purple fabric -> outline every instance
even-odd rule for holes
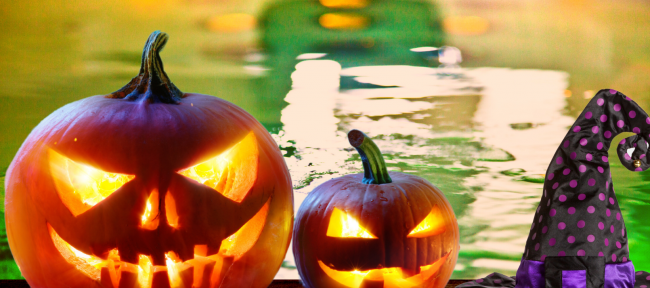
[[[635,276],[634,267],[631,260],[626,262],[613,264],[605,264],[605,279],[604,288],[629,288],[634,287],[635,281]]]
[[[604,271],[607,279],[605,279],[604,288],[618,288],[622,287],[629,288],[634,283],[634,288],[650,288],[650,273],[643,271],[638,271],[633,274],[635,279],[629,279],[630,273],[633,269],[630,262],[607,265]],[[517,280],[517,287],[539,287],[533,285],[529,278],[512,279],[516,277],[508,277],[502,274],[495,272],[485,277],[464,283],[456,287],[463,288],[511,288],[515,287],[515,280]],[[530,275],[539,275],[539,270],[531,269],[531,263],[522,263],[520,269],[524,264],[529,266],[526,268],[534,271],[518,271],[518,274],[527,277]],[[543,264],[540,268],[544,269]],[[532,263],[533,267],[536,264]]]
[[[545,288],[544,262],[531,260],[522,260],[520,265],[516,274],[516,284],[515,288]]]
[[[531,260],[522,260],[522,261],[516,274],[516,283],[515,288],[545,288],[545,275],[544,262]],[[605,264],[605,281],[604,288],[630,288],[634,287],[635,279],[634,267],[631,261],[621,263],[611,264]],[[581,272],[585,270],[577,270]]]
[[[587,270],[563,270],[562,273],[562,288],[585,288],[587,287],[586,283],[587,279]]]

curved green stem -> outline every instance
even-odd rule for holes
[[[124,99],[132,101],[139,100],[145,100],[151,103],[158,103],[179,104],[183,94],[170,80],[165,72],[159,53],[164,47],[169,37],[166,33],[159,31],[154,31],[149,37],[146,43],[143,51],[141,68],[138,76],[134,77],[129,83],[117,91],[106,96],[112,98]]]
[[[359,130],[353,129],[348,134],[348,139],[350,143],[358,152],[362,161],[364,169],[364,177],[361,183],[368,184],[382,184],[391,183],[392,181],[388,173],[385,162],[380,150],[372,140],[372,139]]]

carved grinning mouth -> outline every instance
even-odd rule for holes
[[[359,288],[365,281],[383,282],[383,288],[397,288],[420,287],[425,281],[438,274],[440,268],[446,261],[451,251],[429,265],[420,266],[420,273],[414,275],[407,273],[400,267],[394,267],[374,269],[362,271],[337,270],[328,266],[322,261],[318,259],[318,263],[322,270],[331,278],[343,285],[353,288]],[[338,208],[334,207],[331,214],[326,234],[328,237],[341,238],[378,239],[370,230],[363,227],[353,216]],[[409,238],[420,238],[434,236],[446,232],[447,228],[447,224],[442,216],[441,209],[435,204],[429,213],[419,224],[415,226],[407,236]]]
[[[384,281],[384,288],[399,288],[418,287],[424,283],[425,281],[438,274],[440,268],[446,261],[451,252],[449,252],[430,265],[422,266],[419,274],[406,278],[401,268],[397,267],[374,269],[363,271],[353,270],[355,271],[340,271],[329,267],[319,260],[318,263],[322,270],[331,278],[348,287],[355,288],[359,288],[364,281]]]
[[[141,288],[151,288],[154,273],[162,272],[167,274],[171,287],[218,287],[232,264],[236,261],[254,245],[262,232],[267,216],[270,204],[270,198],[255,215],[235,233],[223,240],[217,254],[207,255],[207,245],[194,245],[194,259],[183,261],[172,251],[166,253],[166,266],[153,265],[150,257],[146,255],[139,255],[139,264],[134,264],[122,261],[121,262],[118,249],[111,250],[105,260],[96,256],[83,253],[61,238],[48,222],[48,229],[54,245],[64,259],[69,263],[75,266],[77,270],[94,280],[99,281],[110,287],[118,288],[122,272],[129,272],[136,275]]]

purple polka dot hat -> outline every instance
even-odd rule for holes
[[[636,272],[629,254],[626,229],[614,191],[609,164],[608,151],[613,137],[622,132],[632,132],[636,134],[622,140],[618,145],[617,153],[623,166],[633,171],[642,171],[650,167],[647,157],[650,128],[650,118],[635,102],[616,90],[600,90],[589,103],[564,138],[552,159],[547,171],[540,202],[534,217],[521,262],[515,277],[510,277],[497,273],[457,286],[462,287],[571,288],[615,288],[650,287],[650,273],[643,271]]]

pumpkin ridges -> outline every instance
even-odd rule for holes
[[[409,197],[412,203],[417,203],[415,204],[409,205],[411,212],[421,214],[416,217],[414,214],[414,219],[411,230],[417,226],[431,211],[437,202],[431,200],[429,197],[431,197],[430,193],[426,193],[425,186],[428,187],[425,182],[417,186],[411,183],[406,182],[403,184],[409,186],[407,191],[415,191],[418,193],[413,193]],[[435,249],[428,249],[432,241],[432,237],[423,237],[421,238],[415,238],[417,242],[416,250],[419,248],[424,250],[423,252],[417,253],[416,266],[416,270],[419,274],[420,267],[437,261],[442,255],[435,255]],[[413,210],[413,205],[417,208],[426,207],[417,212]],[[405,187],[399,186],[404,190],[406,191]],[[434,247],[440,247],[440,245],[434,245]],[[413,199],[417,196],[422,196],[415,199]],[[426,205],[422,204],[426,200]],[[410,179],[414,177],[409,177]],[[436,239],[440,237],[439,235]]]
[[[302,280],[307,287],[317,287],[319,284],[312,282],[315,280],[328,279],[324,277],[309,277],[302,272],[307,271],[318,271],[319,275],[323,273],[316,262],[306,261],[306,258],[315,258],[316,256],[305,257],[305,255],[317,255],[315,246],[322,249],[321,238],[314,241],[305,240],[311,233],[316,233],[324,235],[327,228],[326,224],[327,220],[325,216],[330,210],[328,206],[335,193],[324,193],[319,191],[326,190],[328,185],[324,184],[331,182],[333,187],[339,184],[346,184],[346,182],[340,179],[332,179],[315,188],[304,200],[298,211],[295,220],[293,252],[297,268]],[[320,286],[324,287],[344,287],[337,283],[331,281]],[[315,206],[320,203],[328,203],[323,207]],[[304,229],[308,229],[308,232],[303,234],[298,233]],[[305,243],[298,246],[297,243]]]
[[[444,195],[425,180],[416,176],[395,172],[388,172],[393,183],[373,184],[365,184],[360,181],[365,175],[360,174],[348,175],[327,181],[315,188],[305,199],[298,212],[294,233],[294,253],[297,267],[306,287],[347,287],[341,281],[364,281],[374,277],[385,277],[390,285],[412,281],[388,276],[391,270],[376,271],[380,268],[400,268],[406,278],[416,274],[414,282],[423,281],[419,287],[444,287],[450,276],[458,253],[448,258],[446,254],[457,249],[446,245],[457,245],[457,226],[439,234],[421,237],[408,237],[409,232],[430,214],[435,205],[444,206],[442,216],[454,216],[448,201],[435,201]],[[333,237],[327,236],[329,223],[334,207],[344,211],[377,237],[376,239]],[[420,270],[422,266],[434,265],[439,260],[446,264],[438,270],[429,272],[433,274],[424,280]],[[375,276],[347,276],[364,274],[347,274],[353,270],[362,270]],[[443,222],[449,227],[456,226],[455,221],[447,219]],[[378,243],[382,243],[379,247],[368,249]],[[383,254],[382,259],[377,258],[377,254]],[[326,206],[322,209],[315,208],[320,205]],[[367,168],[373,165],[363,165]],[[424,262],[433,257],[430,262]]]
[[[59,287],[73,285],[80,287],[100,287],[98,283],[93,281],[89,278],[83,279],[70,274],[76,271],[73,265],[65,262],[54,246],[47,230],[45,218],[40,214],[31,200],[24,182],[16,181],[7,181],[5,185],[8,192],[5,199],[6,208],[5,212],[7,233],[12,236],[7,238],[15,260],[21,269],[21,273],[27,280],[30,287]],[[22,179],[20,171],[15,171],[11,168],[7,171],[12,171],[12,178],[6,179]],[[33,263],[37,264],[41,269],[23,269]],[[30,227],[31,231],[25,231],[25,227]],[[38,231],[37,233],[27,233],[25,232]],[[29,243],[33,243],[30,248]],[[39,249],[32,248],[39,247]]]
[[[424,245],[426,248],[428,253],[424,254],[424,258],[423,262],[426,263],[432,263],[437,259],[441,257],[441,255],[437,255],[436,252],[437,252],[435,248],[433,249],[429,249],[429,245],[431,245],[432,240],[428,238],[421,238],[426,240]],[[429,189],[430,193],[425,194],[425,198],[426,200],[430,205],[432,208],[434,205],[434,203],[438,203],[440,202],[432,201],[431,196],[432,198],[431,193],[435,193],[437,191],[433,191]],[[438,243],[433,243],[433,247],[439,247],[439,245],[435,245]],[[440,207],[439,207],[441,209],[445,209]],[[427,188],[429,188],[428,186],[427,184]]]
[[[393,203],[389,206],[387,205],[390,210],[384,212],[384,227],[393,228],[385,232],[384,239],[386,240],[384,250],[386,251],[387,257],[385,265],[387,267],[402,267],[407,269],[411,269],[407,265],[407,259],[408,255],[405,251],[408,247],[408,240],[401,236],[406,234],[403,223],[404,213],[403,209],[405,204],[401,202],[401,192],[399,192],[398,183],[393,182],[393,184],[387,185],[382,185],[379,187],[387,187],[383,190],[390,190],[382,195],[388,199],[387,203]],[[390,212],[394,212],[395,213],[387,214]]]
[[[415,189],[411,188],[408,193],[402,185],[405,184],[400,185],[396,185],[396,188],[400,190],[400,199],[403,203],[400,207],[406,207],[409,213],[400,213],[400,215],[411,216],[404,220],[404,224],[408,227],[415,227],[417,224],[414,213],[413,208],[409,201],[409,199],[414,198],[414,197],[421,192],[419,190],[413,191]],[[421,253],[418,253],[418,238],[415,239],[407,237],[405,237],[406,245],[414,250],[410,253],[404,253],[404,266],[415,273],[419,273],[419,263],[418,258]],[[409,259],[410,254],[416,255],[415,259]],[[412,228],[408,228],[405,233],[407,236]],[[409,242],[415,242],[414,245],[409,245]],[[423,204],[418,204],[417,207],[418,207]],[[407,193],[412,195],[408,195],[408,200],[407,197]]]
[[[237,275],[245,275],[251,281],[249,287],[266,287],[270,285],[277,271],[280,267],[288,249],[291,238],[293,227],[293,193],[279,193],[275,192],[272,197],[267,216],[267,221],[257,241],[249,251],[236,261],[230,269],[230,272],[223,281],[221,287],[226,288],[230,287],[237,288],[242,286],[238,282],[242,277],[236,278]],[[276,185],[274,186],[276,191],[291,191],[291,180],[284,161],[276,161],[283,158],[279,150],[269,151],[266,149],[271,149],[272,145],[260,145],[260,151],[265,151],[260,153],[260,161],[268,162],[274,176],[269,175],[269,181],[275,181]],[[266,144],[271,143],[275,143],[262,127],[258,127],[255,132],[258,140]],[[261,261],[269,265],[274,262],[278,264],[272,269],[261,269],[257,266]],[[285,234],[275,232],[273,229],[277,224],[283,224],[283,231],[289,232]],[[258,240],[269,238],[275,239],[275,243],[263,242]],[[257,267],[250,273],[248,267]],[[254,273],[260,277],[253,277]],[[284,249],[279,249],[276,247],[284,247]],[[258,255],[266,255],[262,258]],[[276,213],[279,211],[283,211],[283,213]]]
[[[428,241],[434,241],[433,246],[440,249],[431,249],[430,253],[427,258],[432,257],[428,259],[429,263],[438,259],[448,252],[443,250],[439,248],[442,247],[439,242],[447,242],[449,233],[453,233],[453,231],[446,231],[444,236],[436,238]],[[443,197],[440,197],[441,192],[434,189],[433,190],[431,185],[427,185],[423,187],[431,192],[426,194],[427,200],[431,203],[447,203]],[[448,203],[447,205],[438,205],[438,208],[445,212],[447,208]],[[448,217],[450,215],[442,215]]]
[[[446,260],[450,263],[444,267],[446,268],[439,271],[439,276],[436,281],[436,286],[443,279],[449,279],[452,273],[458,258],[459,248],[459,231],[456,218],[451,205],[444,195],[441,190],[434,185],[426,185],[433,193],[429,193],[430,197],[435,197],[435,201],[440,201],[437,203],[445,203],[444,207],[440,207],[442,212],[446,215],[446,219],[455,222],[448,226],[454,228],[450,231],[446,231],[446,236],[444,241],[448,241],[451,237],[451,242],[456,243],[457,246],[453,247],[448,247],[448,251],[439,251],[440,255],[444,255],[446,253],[451,253],[450,257]]]
[[[290,180],[288,173],[285,173],[286,169],[282,170],[286,165],[282,162],[283,163],[278,163],[268,160],[266,161],[272,163],[268,165],[268,168],[274,170],[273,174],[279,176],[277,177],[273,177],[274,180],[270,180],[272,181],[283,182],[287,182],[281,185],[277,186],[279,188],[277,189],[281,189],[284,191],[289,190],[290,192],[290,184],[287,183],[291,181]],[[291,206],[290,203],[293,201],[289,201],[285,200],[285,204],[283,204],[283,207],[288,207],[287,205]],[[278,151],[274,151],[271,153],[277,160],[277,155],[275,155],[280,153]],[[288,243],[290,237],[282,237],[286,240],[283,241]],[[264,147],[263,151],[270,151],[268,150],[272,147]],[[278,194],[284,194],[279,192],[281,192],[281,191],[276,189],[275,193]],[[283,198],[287,199],[292,198],[292,194]],[[289,217],[285,217],[290,219],[293,213],[288,213]],[[287,227],[293,227],[289,224],[287,224]],[[39,150],[45,150],[45,148],[43,148]],[[33,157],[37,156],[31,155],[29,156]],[[287,210],[292,211],[292,208]],[[108,219],[106,219],[106,221],[111,221]],[[53,183],[50,180],[49,183]],[[9,196],[7,199],[11,199]],[[270,279],[269,281],[268,285],[270,283]],[[262,173],[262,171],[258,172]],[[106,217],[104,218],[108,218],[110,217]],[[289,230],[289,234],[290,236],[290,232]],[[290,230],[291,228],[287,229]],[[281,159],[283,158],[278,158]],[[28,168],[30,167],[25,167]],[[267,170],[269,169],[264,169]],[[288,193],[283,193],[286,194]],[[279,263],[282,261],[278,262]]]
[[[100,96],[91,97],[89,101],[81,100],[83,105],[74,105],[74,111],[88,109],[83,107],[91,105],[100,106],[89,113],[71,113],[75,120],[57,117],[61,122],[48,125],[61,127],[54,133],[47,133],[48,127],[36,127],[35,132],[45,132],[43,140],[71,159],[77,160],[109,172],[135,174],[152,166],[163,159],[168,159],[160,165],[171,166],[172,170],[185,168],[195,163],[201,158],[209,158],[230,147],[244,137],[253,125],[254,118],[244,116],[243,110],[227,108],[232,104],[212,96],[196,94],[188,94],[181,105],[152,105],[129,102],[125,103],[114,99],[107,99]],[[143,116],[135,116],[141,113],[149,115],[151,119],[144,121]],[[169,118],[187,120],[167,123]],[[57,110],[53,114],[72,112],[67,109],[61,111]],[[185,101],[194,102],[194,106],[185,105]],[[97,131],[90,131],[92,127],[96,127]],[[139,143],[132,146],[128,143]],[[76,143],[73,138],[79,138]]]
[[[384,207],[379,207],[376,205],[365,205],[368,203],[374,203],[374,201],[381,201],[376,195],[376,193],[372,193],[369,191],[373,189],[371,185],[365,185],[365,189],[363,191],[364,195],[361,210],[361,217],[360,222],[363,221],[366,226],[377,233],[379,243],[378,246],[384,248],[378,250],[377,253],[379,253],[379,262],[381,266],[386,266],[387,260],[387,253],[385,247],[386,245],[385,240],[387,231],[384,229],[385,225],[376,221],[371,221],[378,216],[372,214],[377,213],[383,218],[385,214]],[[373,208],[379,211],[372,211],[364,215],[363,213],[364,209],[367,211]],[[369,197],[375,197],[370,202],[366,200],[366,196]],[[355,181],[357,183],[349,185],[360,185]],[[373,207],[367,207],[369,206],[375,206]]]
[[[64,220],[61,222],[68,223],[72,223],[74,220],[74,218],[69,212],[64,210],[59,214],[69,216],[63,218],[68,220]],[[83,246],[84,245],[80,245],[79,249],[88,254],[93,254],[91,253],[93,252],[86,248],[82,248]],[[50,193],[54,198],[54,200],[59,201],[61,201],[60,200],[56,194],[56,192],[52,192],[54,193]],[[48,148],[46,148],[40,147],[42,148],[37,148],[37,151],[44,151]],[[56,191],[52,185],[49,185],[51,191]],[[38,154],[44,153],[46,152],[40,152],[28,151],[30,152]],[[105,221],[109,222],[111,217],[102,217],[108,220]],[[285,174],[283,178],[286,180],[289,176]],[[33,189],[32,191],[42,191],[44,190],[38,189]],[[54,207],[64,207],[64,205],[57,205]],[[47,172],[47,168],[42,168],[40,169]],[[264,151],[268,151],[269,150],[265,147]],[[42,165],[43,167],[47,167],[47,165]],[[32,154],[29,154],[35,157],[37,157]],[[32,168],[26,167],[30,170]],[[63,226],[70,226],[67,224]],[[47,182],[51,183],[53,182],[49,181]],[[75,229],[69,229],[72,230],[77,230]],[[78,241],[74,241],[72,242],[76,242]],[[40,171],[39,173],[36,174],[40,174]],[[36,198],[40,198],[40,195],[39,197]],[[77,121],[79,120],[74,120]],[[32,161],[27,161],[30,162]],[[45,173],[48,174],[50,173]],[[45,201],[48,202],[50,201]],[[66,215],[69,214],[71,215]]]
[[[345,195],[337,195],[337,198],[327,201],[327,209],[326,207],[324,218],[320,225],[322,226],[321,231],[325,231],[328,224],[328,218],[330,214],[333,207],[337,207],[343,209],[348,209],[354,215],[360,215],[359,221],[364,227],[368,228],[374,232],[380,233],[376,230],[371,229],[372,225],[379,225],[370,221],[366,223],[365,219],[372,216],[366,216],[368,213],[367,206],[364,204],[362,208],[350,210],[350,207],[354,207],[356,202],[360,203],[370,203],[369,199],[373,196],[367,196],[363,198],[365,200],[358,200],[360,199],[355,200]],[[367,189],[371,189],[374,185],[369,185],[357,184],[357,178],[351,177],[355,175],[347,175],[335,180],[329,180],[333,182],[325,184],[324,182],[323,187],[329,186],[329,190],[339,190],[343,187],[347,185],[359,186],[364,187]],[[393,179],[399,179],[391,184],[382,185],[384,191],[389,191],[394,184],[400,184],[408,186],[413,186],[411,185],[402,183],[404,177],[400,176],[405,174],[391,172]],[[429,211],[433,206],[430,205],[426,208],[419,212],[418,220],[422,220],[431,211]],[[412,191],[407,194],[412,196],[416,193],[420,194],[424,193],[421,188],[420,190],[410,187],[408,188],[414,191]],[[402,190],[395,187],[392,187],[396,189],[392,193],[396,198],[398,194],[400,198],[403,194]],[[306,201],[319,201],[319,203],[325,203],[321,195],[317,198],[312,198],[304,200]],[[391,263],[382,261],[382,265],[387,266],[392,266],[399,265],[394,262]],[[415,220],[409,227],[403,228],[405,233],[402,233],[406,235],[407,230],[415,227]],[[315,195],[320,193],[320,187],[309,193]],[[409,253],[408,255],[404,255],[399,259],[412,258],[410,255],[415,253]],[[401,204],[400,209],[408,209],[408,204]],[[305,217],[304,214],[299,211],[299,217]],[[423,263],[419,262],[418,266],[431,263]],[[390,209],[385,211],[378,213],[389,213]],[[385,253],[381,249],[376,252],[379,253]],[[412,240],[407,240],[413,242],[418,241],[416,238]],[[337,205],[337,201],[344,201],[344,204],[338,203]],[[354,191],[354,188],[350,188],[349,191]],[[423,198],[424,201],[429,201],[429,199]],[[408,261],[414,262],[415,258]],[[308,205],[304,207],[308,207],[315,208]],[[384,251],[389,251],[392,249],[387,249]],[[441,255],[436,255],[436,260],[439,256]],[[370,195],[373,193],[369,193],[365,195]],[[403,241],[407,239],[403,239],[399,241]],[[361,192],[357,194],[362,194]],[[313,213],[309,215],[314,215]],[[405,178],[409,179],[410,177]],[[391,231],[387,231],[387,233]],[[347,192],[343,193],[346,194]]]

